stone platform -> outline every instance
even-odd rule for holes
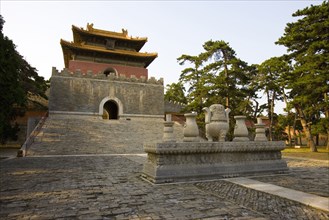
[[[253,142],[166,142],[160,143],[144,144],[144,149],[148,156],[143,169],[142,176],[150,181],[154,183],[164,183],[209,180],[229,177],[248,176],[258,174],[269,174],[282,173],[288,170],[286,162],[281,159],[281,152],[285,147],[284,142],[269,142],[265,141],[259,142]]]

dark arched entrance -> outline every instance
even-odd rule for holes
[[[103,71],[103,74],[107,77],[112,74],[115,76],[117,76],[118,75],[116,69],[112,68],[113,67],[109,67]]]
[[[118,106],[116,102],[111,100],[110,100],[106,102],[105,103],[103,107],[103,119],[110,119],[108,120],[114,119],[118,119]]]

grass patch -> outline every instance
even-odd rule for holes
[[[329,160],[329,150],[327,150],[325,146],[318,146],[317,148],[318,152],[311,152],[309,148],[305,146],[300,147],[302,148],[294,148],[288,147],[283,150],[282,153],[283,156],[297,157],[313,159],[324,160]]]

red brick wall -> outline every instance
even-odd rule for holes
[[[69,70],[73,72],[75,72],[78,68],[83,73],[87,73],[88,70],[90,70],[95,74],[99,73],[97,72],[102,72],[106,69],[110,67],[115,68],[119,75],[122,74],[129,78],[131,75],[135,75],[138,79],[142,76],[144,76],[147,80],[148,78],[148,71],[146,68],[138,67],[127,66],[115,64],[111,64],[97,63],[85,61],[70,60],[69,63]]]

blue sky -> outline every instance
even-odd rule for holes
[[[176,59],[183,54],[196,55],[202,52],[202,44],[209,40],[223,40],[229,43],[239,58],[251,64],[259,64],[269,58],[282,55],[286,52],[286,48],[273,43],[284,33],[284,29],[287,23],[297,21],[291,16],[294,12],[308,6],[321,4],[323,1],[300,1],[296,0],[272,1],[128,1],[58,1],[51,0],[45,1],[22,1],[0,0],[0,11],[6,22],[2,31],[17,45],[17,49],[31,65],[38,69],[39,74],[48,79],[51,75],[51,70],[53,66],[60,70],[64,68],[62,51],[59,43],[61,38],[69,41],[73,40],[71,25],[85,28],[87,23],[94,23],[95,28],[121,32],[122,28],[127,29],[129,35],[136,37],[148,37],[148,41],[142,49],[141,52],[158,52],[158,57],[149,67],[149,75],[158,78],[163,77],[166,85],[178,80],[181,70],[188,66],[179,66]]]

